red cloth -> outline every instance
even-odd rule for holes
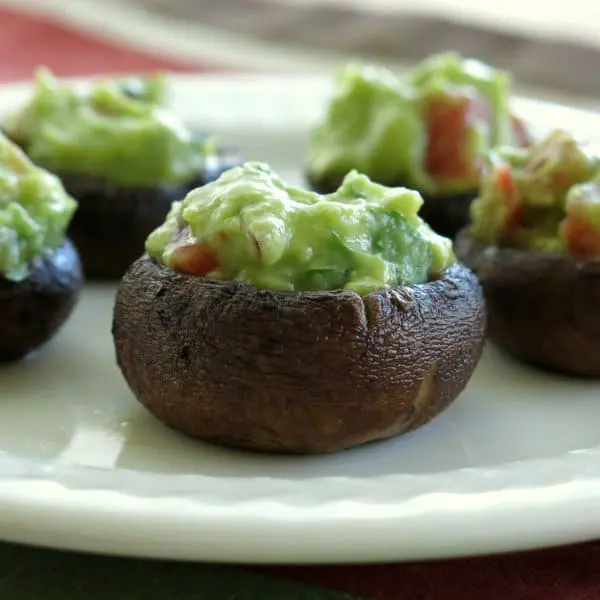
[[[600,542],[542,551],[501,556],[417,564],[337,567],[258,568],[258,570],[345,591],[375,600],[464,600],[470,598],[481,600],[600,600]],[[163,70],[180,71],[206,71],[228,68],[232,65],[217,65],[200,60],[196,63],[166,59],[109,43],[51,21],[0,8],[0,54],[5,58],[0,64],[0,81],[28,79],[36,65],[45,64],[62,76],[109,73],[124,73]]]
[[[344,591],[374,600],[501,600],[600,600],[600,541],[594,543],[496,556],[428,562],[417,564],[397,564],[365,566],[311,567],[283,567],[260,569],[264,572]]]
[[[171,60],[115,45],[99,39],[94,39],[87,33],[82,33],[45,18],[44,19],[6,9],[0,7],[0,56],[4,57],[0,64],[0,81],[10,81],[28,79],[35,67],[42,64],[52,69],[57,75],[66,76],[112,73],[148,72],[162,69],[179,72],[220,70],[224,67],[202,61],[192,63],[181,60]]]

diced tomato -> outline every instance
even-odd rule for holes
[[[502,164],[495,167],[496,184],[503,195],[509,208],[504,226],[505,231],[510,232],[522,226],[523,214],[523,206],[509,166],[508,164]]]
[[[477,165],[471,163],[467,154],[467,137],[470,124],[475,120],[489,120],[490,116],[489,104],[481,98],[470,98],[462,96],[430,98],[425,104],[425,112],[424,116],[427,126],[428,141],[425,157],[425,169],[433,178],[446,179],[455,179],[475,177],[477,173]]]
[[[202,276],[206,275],[218,267],[218,263],[217,258],[213,250],[206,243],[197,243],[199,244],[177,246],[171,256],[171,267],[176,270],[189,275]]]
[[[514,203],[517,195],[517,189],[510,170],[510,166],[507,163],[497,166],[495,173],[498,187],[507,197],[511,203]]]
[[[511,115],[510,119],[515,136],[517,145],[521,147],[526,147],[531,145],[533,141],[522,119],[514,115]]]
[[[580,217],[576,216],[568,216],[562,222],[560,228],[560,235],[572,255],[583,258],[596,256],[600,256],[600,233],[596,230],[586,221]]]

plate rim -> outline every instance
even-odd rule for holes
[[[591,539],[600,534],[600,445],[586,450],[575,450],[549,458],[513,461],[483,468],[472,467],[435,473],[386,475],[365,479],[332,476],[289,481],[270,477],[249,478],[254,482],[267,483],[268,493],[239,495],[239,478],[139,472],[121,469],[116,471],[120,489],[106,483],[100,488],[96,483],[102,478],[115,480],[115,471],[85,466],[50,465],[41,460],[20,458],[0,452],[0,538],[74,549],[124,555],[229,562],[305,562],[307,535],[322,541],[320,549],[311,553],[310,562],[363,562],[387,560],[417,560],[530,548]],[[173,88],[204,86],[224,94],[258,93],[269,87],[290,93],[297,86],[329,92],[330,78],[324,75],[238,74],[171,74]],[[562,124],[577,123],[576,130],[591,119],[600,133],[600,114],[543,100],[517,97],[517,110]],[[163,528],[170,522],[211,539],[210,551],[195,546],[179,545],[172,535],[159,541],[143,529],[151,522]],[[236,552],[226,537],[234,522],[255,539],[268,530],[271,534],[260,553]],[[139,528],[130,547],[115,548],[113,528],[123,527],[124,519]],[[0,84],[0,90],[9,96],[29,90],[31,82]],[[545,483],[531,486],[526,473],[533,465]],[[549,532],[540,513],[564,523]],[[169,493],[159,494],[147,482],[165,481]],[[398,545],[399,532],[414,541],[411,547]],[[485,533],[472,540],[474,523],[479,523]],[[87,521],[89,535],[81,536],[82,518]],[[517,534],[527,523],[528,541]],[[433,529],[447,531],[445,535],[431,536]],[[456,531],[464,530],[462,542],[456,540]],[[78,77],[67,79],[84,82],[94,78]],[[213,481],[218,480],[220,491],[215,495]],[[340,545],[335,536],[344,535],[345,543]],[[60,522],[62,539],[55,537]],[[81,518],[69,520],[75,514]]]

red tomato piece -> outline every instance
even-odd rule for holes
[[[428,174],[435,178],[444,179],[453,179],[468,178],[476,176],[478,167],[470,162],[466,148],[469,126],[475,120],[484,120],[489,121],[490,112],[488,103],[480,98],[471,98],[459,96],[430,98],[425,105],[425,119],[427,126],[428,142],[425,155],[425,167]]]
[[[517,145],[521,147],[526,147],[531,145],[533,141],[522,119],[514,115],[511,115],[510,119],[515,136]]]
[[[523,207],[510,168],[509,164],[502,164],[495,168],[496,183],[499,189],[505,198],[508,209],[507,217],[504,226],[505,231],[509,232],[522,226],[523,214]]]
[[[586,221],[580,217],[574,216],[567,216],[560,225],[560,235],[567,246],[571,254],[584,258],[592,257],[600,255],[600,233],[596,230]]]
[[[511,204],[515,203],[517,196],[517,191],[510,168],[509,164],[503,164],[496,167],[496,172],[497,184],[500,189],[506,196]]]
[[[203,276],[215,270],[218,266],[217,258],[213,250],[205,242],[191,245],[183,245],[176,248],[171,255],[171,267],[174,269],[186,274],[198,276]]]

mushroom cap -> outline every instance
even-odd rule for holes
[[[164,221],[173,201],[181,199],[192,189],[216,178],[224,171],[239,163],[239,156],[233,151],[223,149],[219,155],[219,159],[210,164],[205,171],[195,178],[182,184],[162,184],[152,187],[119,185],[102,178],[66,172],[58,173],[66,189],[78,202],[78,209],[73,218],[69,230],[69,235],[78,248],[87,279],[119,280],[135,260],[143,253],[147,236]]]
[[[46,342],[55,335],[70,315],[76,304],[84,282],[80,260],[76,248],[66,238],[62,245],[50,254],[40,256],[31,262],[29,276],[22,281],[16,283],[0,276],[0,362],[19,360]]]
[[[494,343],[522,361],[560,372],[579,376],[600,377],[600,257],[594,260],[579,261],[567,255],[550,253],[534,250],[482,245],[471,239],[468,230],[463,230],[458,236],[455,248],[456,255],[477,274],[483,287],[488,309],[488,335]]]
[[[288,292],[259,289],[245,284],[184,275],[162,265],[146,255],[135,261],[123,278],[115,301],[113,329],[117,361],[136,399],[165,424],[188,435],[219,444],[268,452],[312,453],[336,451],[373,440],[395,436],[422,425],[446,408],[464,388],[481,356],[484,336],[485,310],[482,292],[475,276],[461,264],[453,265],[441,279],[422,285],[381,290],[362,296],[350,291]]]

